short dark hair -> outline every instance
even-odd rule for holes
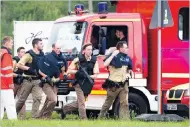
[[[21,51],[19,50],[26,49],[24,47],[20,47],[17,49],[17,53]]]
[[[87,48],[85,47],[92,46],[92,43],[86,43],[88,44],[84,44],[82,48],[82,50],[85,50]]]
[[[120,31],[124,33],[124,28],[122,27],[118,27],[116,30]]]
[[[43,40],[39,38],[35,38],[36,39],[33,39],[32,44],[33,48],[36,44],[40,43],[38,42]]]
[[[119,41],[116,46],[117,51],[118,50],[123,47],[124,44],[128,45],[127,44],[127,42],[125,41]]]
[[[52,46],[52,48],[55,48],[55,43],[53,43]]]
[[[5,36],[2,41],[3,46],[6,42],[7,42],[11,40],[12,40],[14,39],[10,36]]]

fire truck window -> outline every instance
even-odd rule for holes
[[[91,39],[91,43],[93,44],[94,49],[100,49],[100,54],[105,55],[106,51],[112,47],[115,47],[119,40],[120,41],[124,41],[128,42],[128,27],[126,26],[93,26],[92,31]],[[99,41],[99,33],[101,27],[101,37]],[[119,31],[121,32],[118,32]]]
[[[128,27],[126,26],[109,26],[107,32],[108,30],[107,35],[107,43],[108,41],[107,45],[107,49],[109,49],[111,47],[115,47],[118,41],[124,41],[128,42]]]
[[[99,37],[99,27],[98,26],[94,26],[93,29],[91,37],[91,42],[93,46],[94,49],[99,49],[98,45]]]
[[[189,40],[189,8],[181,8],[179,12],[179,22],[178,26],[179,24],[179,29],[178,34],[180,39],[183,40]]]

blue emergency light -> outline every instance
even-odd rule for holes
[[[76,6],[75,4],[75,9],[81,9],[82,12],[84,9],[84,5],[82,4],[77,4]]]
[[[100,14],[109,12],[108,11],[107,6],[107,2],[99,2],[98,5],[98,13]]]

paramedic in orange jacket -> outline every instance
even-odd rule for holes
[[[4,113],[4,109],[6,109],[8,119],[17,119],[16,108],[15,103],[13,90],[14,86],[13,81],[13,63],[11,54],[10,50],[12,49],[13,43],[13,39],[11,37],[7,36],[5,37],[4,37],[2,41],[1,54],[0,53],[1,61],[1,77],[0,94],[0,102],[1,100],[0,106],[1,110],[0,111],[0,119],[3,119]]]

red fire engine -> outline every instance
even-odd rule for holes
[[[82,44],[90,42],[94,45],[94,49],[93,53],[97,55],[99,65],[100,73],[95,81],[93,89],[86,102],[86,110],[100,110],[105,100],[106,95],[106,91],[102,89],[102,84],[108,76],[107,68],[103,66],[103,61],[110,48],[116,46],[117,41],[116,38],[116,31],[118,27],[124,28],[129,48],[129,55],[132,59],[133,63],[134,79],[129,79],[129,108],[133,110],[138,114],[157,111],[158,110],[157,86],[157,30],[150,30],[149,27],[150,21],[156,2],[150,1],[119,1],[111,1],[116,7],[116,13],[108,13],[106,3],[102,1],[99,5],[99,12],[96,14],[87,14],[82,5],[77,5],[75,11],[75,15],[71,15],[57,19],[54,25],[48,46],[51,47],[51,43],[58,42],[62,45],[62,50],[65,55],[72,60],[74,56],[80,52]],[[162,29],[161,50],[162,50],[161,63],[162,67],[161,78],[161,82],[162,90],[167,90],[176,85],[189,82],[189,9],[189,5],[188,1],[169,1],[169,4],[174,22],[174,26],[172,27]],[[72,85],[66,82],[59,86],[58,99],[59,103],[57,108],[61,108],[62,104],[68,103],[76,99],[76,93],[68,86]],[[117,112],[118,110],[119,102],[116,100],[110,110]],[[68,91],[68,95],[62,95],[64,90]]]

